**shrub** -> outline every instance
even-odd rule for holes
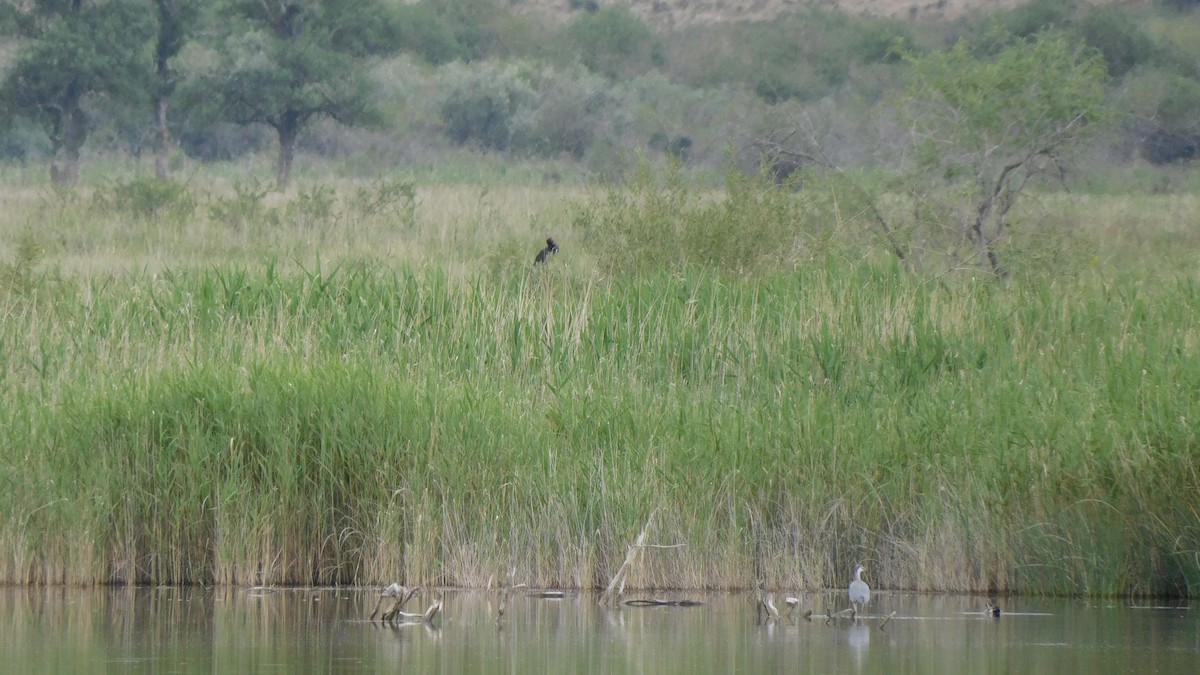
[[[602,202],[578,206],[574,221],[605,268],[616,274],[654,273],[659,271],[678,272],[692,266],[708,267],[738,274],[751,274],[777,269],[797,255],[798,224],[804,222],[801,203],[791,192],[777,188],[765,175],[729,172],[723,197],[718,199],[685,187],[678,169],[672,167],[660,178],[643,163],[630,181],[611,190]]]
[[[1165,95],[1158,103],[1157,112],[1157,117],[1161,125],[1165,128],[1184,133],[1200,134],[1200,122],[1197,118],[1196,113],[1200,108],[1200,83],[1193,79],[1176,76],[1172,79]]]
[[[751,92],[729,87],[698,89],[674,82],[661,72],[651,72],[623,83],[617,89],[623,108],[630,117],[630,131],[635,143],[667,156],[721,170],[726,159],[725,146],[761,134],[760,123],[766,111],[778,109],[767,105]],[[749,168],[752,172],[758,165],[753,164]]]
[[[1140,140],[1141,155],[1152,164],[1167,164],[1195,159],[1200,155],[1200,123],[1194,113],[1200,107],[1200,84],[1196,80],[1163,70],[1140,70],[1128,79],[1128,87],[1120,102],[1130,119],[1130,127]]]
[[[416,190],[414,182],[395,179],[381,179],[367,186],[360,186],[356,189],[354,198],[345,205],[350,209],[351,214],[360,221],[378,218],[390,223],[401,223],[410,228],[416,224]]]
[[[993,31],[977,44],[988,53],[996,53],[1012,44],[1012,40],[1029,38],[1048,30],[1060,30],[1075,36],[1102,54],[1110,76],[1119,77],[1138,65],[1146,63],[1156,58],[1157,50],[1153,40],[1130,17],[1129,12],[1117,7],[1088,7],[1074,1],[1048,0],[1036,0],[1019,6],[999,17],[999,30]]]
[[[184,153],[189,157],[203,161],[228,161],[238,159],[254,153],[266,150],[271,147],[272,139],[270,130],[265,127],[218,122],[219,123],[189,125],[182,128],[177,132],[175,137]]]
[[[1079,23],[1078,30],[1084,40],[1103,55],[1110,77],[1120,77],[1136,66],[1150,61],[1155,57],[1156,49],[1152,40],[1131,20],[1126,12],[1118,8],[1108,7],[1098,7],[1092,9],[1085,14]]]
[[[447,67],[442,75],[445,93],[440,112],[446,135],[459,144],[475,143],[486,149],[507,150],[516,130],[515,124],[521,114],[530,112],[536,99],[535,91],[515,64],[486,63],[469,68],[455,63]]]
[[[96,205],[100,208],[114,211],[143,219],[176,222],[181,222],[192,216],[196,209],[196,199],[185,184],[173,181],[161,181],[153,177],[146,176],[112,184],[106,189],[97,190],[93,198]]]
[[[1142,155],[1148,161],[1154,164],[1167,164],[1192,160],[1200,158],[1200,135],[1194,135],[1175,132],[1160,128],[1153,131],[1144,139],[1142,146]]]
[[[849,55],[856,63],[896,63],[900,61],[904,52],[913,50],[915,41],[908,25],[898,20],[872,18],[863,20],[861,27],[854,31],[849,47]]]
[[[539,53],[537,38],[538,22],[536,18],[507,11],[494,0],[442,0],[434,2],[427,1],[411,4],[401,4],[396,8],[399,18],[398,40],[402,50],[417,54],[430,63],[443,64],[458,60],[467,62],[503,56]]]
[[[564,34],[566,51],[578,54],[579,62],[591,70],[612,79],[625,78],[646,72],[665,63],[665,56],[661,42],[651,29],[624,7],[609,7],[593,13],[583,14],[568,27]]]
[[[34,269],[42,260],[44,256],[44,248],[42,244],[33,234],[27,232],[20,235],[15,242],[13,261],[6,263],[0,261],[0,289],[19,295],[30,293],[34,286]]]
[[[1200,0],[1158,0],[1159,4],[1171,9],[1173,9],[1181,12],[1194,10],[1200,6]]]
[[[271,189],[258,180],[247,183],[235,184],[235,195],[231,197],[218,197],[211,204],[209,208],[211,218],[236,230],[248,229],[259,223],[277,224],[278,215],[264,202]]]
[[[1056,28],[1061,29],[1069,26],[1078,10],[1078,4],[1073,0],[1033,0],[1019,5],[1000,17],[1001,24],[1005,32],[1020,38],[1031,37],[1042,31]]]
[[[848,80],[855,65],[899,60],[900,48],[915,43],[911,31],[903,22],[874,18],[864,19],[831,12],[809,11],[784,16],[769,22],[746,22],[719,29],[708,27],[679,32],[672,38],[669,64],[675,79],[699,87],[714,87],[731,84],[745,87],[770,104],[792,99],[811,100],[829,95]]]
[[[530,120],[518,127],[513,149],[524,149],[543,156],[566,155],[580,160],[599,138],[616,139],[625,117],[620,102],[613,94],[607,81],[601,77],[574,69],[562,72],[547,71],[537,84],[540,94],[540,98]]]
[[[53,155],[53,147],[45,132],[38,124],[26,117],[19,116],[12,119],[10,124],[6,126],[0,123],[0,159],[15,159],[22,162],[34,157]]]
[[[398,7],[399,21],[398,41],[402,51],[414,53],[431,64],[442,64],[457,60],[468,60],[472,55],[466,47],[460,43],[452,26],[428,3],[403,4]]]
[[[607,80],[577,67],[561,71],[533,66],[527,63],[487,63],[457,64],[443,68],[438,77],[444,97],[440,107],[440,114],[445,134],[456,143],[477,146],[483,149],[533,154],[550,157],[564,155],[580,160],[600,138],[614,141],[627,121],[620,102]]]
[[[316,229],[333,221],[339,214],[337,210],[338,198],[332,186],[319,184],[308,188],[301,188],[298,192],[295,199],[286,204],[282,210],[283,220],[295,227],[310,229]]]

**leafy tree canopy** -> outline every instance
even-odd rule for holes
[[[149,68],[148,41],[155,29],[154,21],[145,11],[144,3],[134,0],[114,0],[88,3],[63,0],[44,0],[35,4],[33,12],[38,15],[36,38],[21,51],[15,66],[9,73],[0,95],[9,110],[34,113],[54,105],[67,89],[76,89],[82,92],[102,92],[120,96],[132,96],[137,94]]]
[[[364,72],[362,57],[388,50],[385,38],[388,24],[386,6],[374,0],[282,0],[274,3],[257,0],[227,0],[225,16],[230,20],[224,51],[226,61],[213,83],[225,117],[240,124],[263,123],[275,129],[281,146],[276,175],[280,186],[288,183],[296,139],[301,129],[316,117],[325,116],[351,126],[374,118],[370,97],[373,85]]]
[[[975,56],[963,41],[949,50],[932,52],[912,59],[916,75],[913,95],[923,113],[917,118],[918,128],[928,132],[926,137],[940,145],[951,145],[937,157],[955,157],[973,164],[997,158],[1023,157],[1031,152],[1051,152],[1095,129],[1103,116],[1108,74],[1103,60],[1097,53],[1068,41],[1063,35],[1052,32],[1017,41],[992,58]]]
[[[56,152],[65,151],[63,180],[72,181],[77,172],[78,152],[88,132],[83,106],[86,96],[99,93],[128,98],[142,96],[151,65],[149,41],[156,29],[154,19],[142,0],[114,0],[86,2],[82,0],[39,0],[24,7],[13,20],[32,40],[22,49],[0,88],[0,108],[6,121],[21,117],[39,120],[52,142]]]
[[[1050,170],[1061,172],[1072,152],[1104,122],[1108,70],[1102,57],[1094,50],[1067,39],[1063,33],[1051,31],[1015,41],[993,57],[976,55],[963,41],[950,49],[912,57],[915,79],[910,99],[922,181],[943,179],[954,192],[965,187],[966,231],[994,272],[1005,273],[992,244],[1005,230],[1005,217],[1030,179]]]

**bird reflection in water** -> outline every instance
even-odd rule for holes
[[[861,672],[866,659],[867,651],[869,646],[871,634],[871,629],[869,625],[861,623],[855,623],[849,626],[847,640],[850,650],[853,663],[856,670]]]

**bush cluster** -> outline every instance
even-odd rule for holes
[[[560,70],[529,63],[504,63],[490,61],[471,66],[454,64],[443,69],[437,78],[437,89],[442,92],[440,116],[446,135],[455,143],[496,151],[508,151],[518,154],[581,159],[598,140],[615,138],[624,118],[621,103],[605,79],[576,67]]]
[[[626,8],[575,2],[565,23],[510,9],[494,0],[395,3],[374,22],[362,51],[374,54],[400,48],[401,57],[371,57],[379,114],[372,129],[345,132],[369,140],[324,142],[313,136],[343,134],[332,124],[307,128],[299,146],[308,153],[335,157],[357,152],[365,146],[395,148],[394,156],[419,145],[421,153],[447,151],[457,146],[520,157],[561,158],[609,168],[639,149],[720,172],[727,143],[742,149],[818,109],[832,108],[837,124],[822,141],[851,151],[841,158],[878,164],[869,147],[847,147],[896,121],[888,118],[888,97],[897,94],[908,70],[901,56],[939,49],[964,37],[982,51],[998,53],[1013,41],[1054,29],[1102,55],[1113,81],[1114,106],[1126,106],[1122,135],[1101,140],[1111,145],[1136,147],[1153,164],[1193,160],[1198,137],[1191,121],[1200,75],[1195,46],[1200,29],[1194,1],[1163,0],[1155,10],[1140,13],[1078,1],[1033,0],[1010,10],[951,22],[925,23],[816,10],[791,13],[773,20],[654,30]],[[236,159],[274,148],[276,136],[264,127],[236,126],[205,103],[207,91],[190,80],[216,57],[211,46],[190,46],[180,54],[171,130],[182,155],[204,162]],[[154,135],[146,103],[94,95],[87,100],[90,150],[98,154],[141,153]],[[23,161],[55,151],[40,122],[23,116],[0,116],[0,158]],[[1174,78],[1172,87],[1139,87],[1156,98],[1135,102],[1119,93],[1160,77]],[[425,88],[399,86],[387,80],[395,62],[406,62],[407,77]],[[0,31],[21,32],[15,9],[0,16]]]
[[[196,210],[197,206],[196,200],[185,184],[173,181],[160,181],[151,177],[138,177],[127,181],[117,182],[105,189],[98,190],[92,198],[97,208],[113,211],[136,218],[162,222],[181,223],[191,216]]]
[[[728,173],[722,198],[714,199],[705,192],[686,187],[676,166],[659,175],[643,162],[631,179],[610,191],[602,202],[578,208],[573,222],[605,269],[620,276],[659,271],[680,272],[691,267],[721,270],[728,273],[751,275],[782,269],[808,252],[803,240],[809,233],[805,202],[778,185],[765,174]]]
[[[790,15],[769,23],[742,23],[720,28],[704,28],[685,31],[671,36],[667,70],[683,81],[695,87],[739,86],[749,89],[765,100],[772,103],[792,99],[814,100],[829,95],[850,81],[854,68],[867,64],[896,61],[903,48],[914,44],[913,26],[899,20],[875,18],[854,18],[837,13],[811,11]]]

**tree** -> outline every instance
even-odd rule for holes
[[[50,139],[54,153],[50,175],[55,182],[70,184],[78,180],[81,149],[89,133],[86,103],[89,96],[102,95],[137,97],[150,63],[147,52],[154,25],[140,0],[34,0],[18,8],[18,24],[30,40],[19,52],[14,66],[0,86],[0,106],[7,121],[20,116],[38,120]]]
[[[348,126],[372,119],[371,82],[364,73],[363,56],[386,51],[389,42],[379,37],[390,26],[386,8],[376,0],[228,0],[226,16],[233,22],[226,38],[225,63],[212,85],[220,108],[228,119],[240,124],[266,124],[274,129],[278,138],[277,183],[282,188],[289,183],[298,135],[311,120],[324,115]]]
[[[201,12],[201,0],[154,0],[157,17],[157,34],[154,44],[154,68],[155,77],[153,89],[155,136],[155,170],[158,180],[166,180],[169,172],[168,158],[170,135],[167,118],[169,101],[178,83],[178,74],[171,66],[171,60],[177,56],[197,26]]]
[[[1005,232],[1007,215],[1031,180],[1052,172],[1062,175],[1071,156],[1105,121],[1107,67],[1099,53],[1068,41],[1061,33],[1048,32],[1015,40],[992,58],[977,56],[962,41],[950,50],[910,57],[916,77],[907,101],[916,143],[916,158],[922,199],[950,198],[958,203],[962,230],[994,273],[1006,274],[994,245]]]

